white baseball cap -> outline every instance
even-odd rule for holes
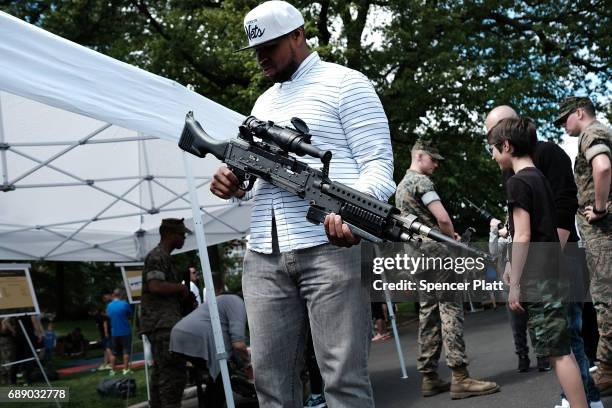
[[[244,19],[244,29],[248,39],[249,45],[238,50],[240,51],[252,48],[270,42],[283,36],[304,25],[304,19],[300,12],[293,6],[285,1],[275,0],[271,0],[261,4],[249,12]]]

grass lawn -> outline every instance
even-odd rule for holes
[[[67,321],[60,321],[54,322],[53,326],[55,331],[58,338],[70,334],[76,327],[80,328],[83,335],[86,340],[99,340],[99,333],[94,320],[92,319],[77,320]]]
[[[414,302],[405,302],[401,303],[396,303],[397,309],[397,313],[396,311],[398,325],[402,323],[413,319],[418,317],[415,306]]]
[[[100,380],[107,377],[107,371],[83,373],[52,382],[53,387],[69,387],[70,399],[69,403],[62,403],[61,407],[78,408],[96,408],[125,407],[146,400],[146,391],[145,372],[144,368],[134,370],[130,377],[136,379],[136,387],[137,391],[135,396],[129,399],[127,406],[126,401],[116,398],[104,398],[100,397],[96,390],[96,386]],[[57,407],[54,402],[46,403],[35,403],[31,402],[27,403],[3,403],[2,408],[22,408],[25,406],[35,408]],[[39,387],[46,386],[46,384],[36,384],[31,387]]]
[[[137,390],[136,395],[127,401],[116,398],[103,398],[96,392],[96,386],[101,379],[107,377],[107,371],[100,372],[96,371],[76,374],[66,378],[52,382],[53,387],[68,387],[70,394],[70,402],[61,404],[62,407],[77,408],[96,408],[123,407],[147,400],[146,391],[145,372],[144,368],[135,369],[131,377],[135,379]],[[76,327],[80,327],[86,340],[98,340],[99,335],[94,321],[90,319],[77,321],[57,322],[53,326],[58,337],[68,334]],[[415,316],[414,303],[399,303],[397,315],[400,321]],[[61,357],[56,354],[53,358],[55,367],[60,367],[70,361],[70,357]],[[55,402],[43,403],[31,403],[25,403],[26,407],[39,408],[56,407]],[[89,349],[87,358],[103,357],[102,349]],[[24,403],[3,403],[1,408],[19,408],[24,407]],[[142,351],[142,343],[139,338],[134,336],[134,352]],[[47,384],[33,384],[32,387],[43,387]],[[132,335],[137,336],[137,332]]]
[[[98,341],[100,338],[94,319],[86,319],[84,320],[62,321],[54,322],[54,328],[57,338],[67,335],[73,330],[78,327],[80,328],[84,337],[88,341]],[[96,348],[90,347],[85,357],[73,357],[59,356],[56,352],[53,358],[53,362],[56,367],[60,368],[68,363],[72,360],[85,358],[89,359],[94,358],[99,358],[103,357],[103,351],[100,347]],[[138,334],[136,328],[133,327],[132,337],[133,347],[133,353],[143,352],[142,342]]]

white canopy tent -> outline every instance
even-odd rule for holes
[[[179,84],[85,48],[0,12],[0,161],[2,169],[0,200],[0,259],[21,260],[94,261],[131,261],[141,259],[158,241],[157,229],[163,217],[192,217],[181,152],[177,146],[186,113],[191,109],[211,136],[226,139],[235,135],[242,116],[191,91]],[[219,200],[208,191],[208,183],[219,162],[211,156],[205,160],[189,157],[195,176],[207,245],[246,236],[250,214],[250,205]],[[196,239],[191,235],[182,251],[196,249]]]
[[[250,210],[249,206],[217,199],[206,187],[219,163],[216,159],[199,160],[182,153],[177,146],[186,113],[192,110],[211,136],[226,139],[235,135],[242,116],[191,91],[176,82],[152,74],[85,48],[0,12],[0,163],[2,171],[0,210],[0,259],[22,260],[91,261],[139,261],[159,240],[156,231],[163,217],[193,217],[190,223],[197,233],[186,241],[183,251],[198,248],[206,286],[213,288],[206,245],[243,237],[247,233]],[[228,407],[234,407],[217,307],[214,296],[208,300],[218,360],[220,364]]]

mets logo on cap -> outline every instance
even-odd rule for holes
[[[304,19],[300,12],[292,5],[284,1],[272,0],[263,3],[252,10],[244,17],[244,28],[248,41],[248,46],[242,48],[236,51],[245,50],[269,43],[272,44],[281,37],[304,25]]]

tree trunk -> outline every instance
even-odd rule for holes
[[[65,271],[63,262],[58,262],[55,264],[56,275],[55,273],[56,285],[56,310],[57,316],[55,317],[59,320],[65,318],[65,305],[66,301],[65,292]]]

